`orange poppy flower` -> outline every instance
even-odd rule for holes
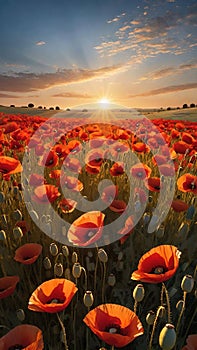
[[[66,146],[62,144],[58,144],[54,146],[53,149],[56,153],[59,158],[64,158],[66,157],[68,153],[68,149],[67,146]]]
[[[15,252],[14,260],[23,264],[28,265],[34,263],[38,258],[42,251],[42,247],[40,244],[34,243],[26,243],[18,248]]]
[[[171,206],[175,212],[179,212],[186,211],[189,207],[189,205],[183,201],[179,199],[175,199],[177,200],[173,200]]]
[[[89,165],[86,164],[85,168],[86,172],[88,172],[90,174],[94,175],[99,173],[101,168],[100,166],[91,166],[88,164]]]
[[[37,187],[34,191],[34,195],[32,195],[32,199],[38,203],[43,204],[48,204],[48,202],[52,203],[53,202],[61,195],[58,190],[58,188],[53,185],[48,184],[46,185],[42,185]]]
[[[10,175],[13,174],[17,173],[22,172],[23,169],[21,164],[20,161],[11,157],[4,156],[0,156],[0,174],[1,172],[3,174],[3,178],[5,178]]]
[[[187,173],[183,175],[177,180],[177,186],[180,191],[185,192],[192,192],[193,194],[197,194],[197,176],[192,175],[192,174]]]
[[[8,276],[0,278],[0,299],[2,299],[11,295],[14,291],[18,282],[19,282],[19,277],[17,276]]]
[[[110,169],[110,174],[113,176],[118,176],[124,174],[124,164],[120,162],[116,162],[118,163],[114,163],[112,167]]]
[[[138,164],[137,164],[131,167],[130,172],[132,176],[138,179],[143,180],[146,178],[149,178],[152,170],[151,169],[151,168],[144,164],[140,163]]]
[[[74,211],[77,204],[77,202],[73,200],[68,198],[68,199],[65,198],[63,199],[59,202],[58,206],[64,214],[65,213],[70,213]]]
[[[18,129],[19,129],[19,125],[15,122],[10,122],[5,125],[4,134],[7,134],[12,132]]]
[[[149,147],[144,143],[142,142],[138,142],[134,144],[133,145],[133,150],[139,153],[145,153],[149,151]]]
[[[197,334],[191,334],[193,335],[189,335],[186,340],[186,345],[181,349],[184,350],[197,350]]]
[[[82,148],[82,145],[80,141],[76,140],[72,140],[68,142],[67,147],[69,152],[70,154],[70,152],[74,154],[75,153],[79,152]]]
[[[148,179],[146,183],[147,188],[151,191],[155,192],[159,192],[160,190],[160,178],[156,177],[152,177],[148,178]]]
[[[80,246],[84,246],[84,247],[94,243],[95,242],[101,238],[103,229],[103,223],[105,215],[102,212],[98,211],[92,211],[86,213],[82,215],[77,219],[73,222],[68,231],[68,240],[75,245]]]
[[[82,191],[83,189],[83,183],[81,181],[74,177],[68,176],[64,176],[61,182],[61,186],[65,186],[68,190],[77,191]]]
[[[149,283],[160,283],[165,281],[171,278],[175,273],[178,268],[179,264],[179,256],[180,252],[178,251],[177,247],[170,245],[161,245],[153,248],[142,256],[138,264],[138,269],[131,274],[131,279]]]
[[[40,350],[44,349],[44,345],[43,341],[42,332],[38,327],[31,325],[27,324],[23,324],[18,326],[17,326],[11,330],[5,335],[1,338],[0,339],[0,350],[20,349],[27,350]]]
[[[116,304],[103,304],[98,306],[87,314],[83,320],[88,327],[103,341],[108,344],[119,348],[127,345],[131,342],[136,338],[144,333],[143,327],[140,321],[135,313],[126,307]]]
[[[191,149],[191,145],[190,145],[183,141],[178,141],[174,143],[173,147],[176,153],[185,154],[186,151]]]
[[[32,294],[29,300],[28,309],[38,312],[56,313],[62,311],[68,306],[78,289],[74,283],[69,280],[62,278],[56,278],[47,281],[38,286],[36,290]]]

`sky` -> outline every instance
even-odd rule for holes
[[[0,0],[0,104],[22,106],[32,103],[36,106],[70,108],[99,101],[104,98],[115,104],[135,108],[155,108],[180,107],[185,103],[196,103],[197,89],[197,62],[196,58],[197,6],[196,0],[71,0],[36,0],[32,1],[24,0]]]

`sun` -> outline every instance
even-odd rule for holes
[[[98,103],[103,104],[109,104],[110,102],[108,98],[104,97],[98,101],[100,102]]]

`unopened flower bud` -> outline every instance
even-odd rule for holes
[[[116,278],[114,274],[111,273],[108,277],[108,285],[112,287],[114,286],[116,282]]]
[[[190,293],[192,290],[194,286],[194,280],[192,276],[190,275],[185,275],[182,280],[181,285],[182,290],[185,292]]]
[[[154,311],[150,310],[152,311],[149,311],[146,317],[146,321],[148,325],[153,325],[155,319],[155,315]]]
[[[65,257],[68,257],[69,255],[69,250],[67,246],[65,245],[63,246],[62,247],[62,252]]]
[[[136,302],[141,302],[143,300],[144,296],[145,293],[144,288],[142,284],[139,284],[134,288],[133,293],[133,297]]]
[[[51,262],[49,258],[47,257],[45,257],[43,261],[43,265],[45,269],[46,270],[52,269],[51,268]]]
[[[91,307],[94,301],[93,295],[91,291],[86,291],[83,298],[84,305],[87,307]]]
[[[166,324],[161,331],[159,337],[159,344],[162,349],[163,350],[170,350],[174,348],[176,341],[176,333],[173,325],[171,324]]]
[[[13,231],[14,238],[17,240],[22,238],[23,237],[23,233],[21,228],[17,226],[17,227],[14,228]]]
[[[79,262],[78,262],[74,263],[74,264],[72,268],[72,273],[74,277],[75,278],[79,278],[81,274],[82,270],[82,268]]]
[[[23,322],[25,319],[25,313],[23,309],[18,309],[16,312],[17,317],[19,321]]]
[[[78,256],[76,252],[73,252],[72,255],[72,262],[73,264],[77,262],[78,262]]]
[[[101,262],[106,263],[108,260],[108,256],[105,250],[101,248],[98,250],[98,257]]]
[[[49,247],[50,254],[53,256],[57,256],[58,252],[58,248],[56,244],[55,243],[51,243]]]
[[[54,273],[57,277],[61,277],[63,274],[63,265],[60,263],[55,263],[54,268]]]

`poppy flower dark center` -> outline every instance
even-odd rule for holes
[[[25,348],[21,345],[17,344],[16,345],[9,347],[8,350],[21,350]]]
[[[95,232],[91,230],[92,231],[88,231],[87,236],[89,238],[93,237],[93,236],[97,233]]]
[[[166,272],[167,270],[162,266],[158,266],[154,268],[153,269],[151,272],[151,273],[156,274],[162,274]]]
[[[107,332],[113,334],[121,334],[121,329],[119,325],[113,324],[111,325],[107,327],[106,326],[105,332]]]
[[[190,189],[194,190],[195,188],[196,190],[196,186],[194,182],[190,183],[190,187],[189,185]]]
[[[140,171],[136,174],[140,177],[141,177],[145,174],[141,171]]]
[[[160,186],[155,186],[153,187],[157,190],[160,190]]]
[[[54,160],[53,162],[53,159],[51,159],[47,161],[47,164],[51,164],[49,165],[53,164]]]
[[[32,256],[27,256],[23,257],[23,260],[28,260],[32,258]]]
[[[64,302],[64,300],[58,299],[54,299],[56,298],[50,300],[46,303],[49,304],[63,304]]]

